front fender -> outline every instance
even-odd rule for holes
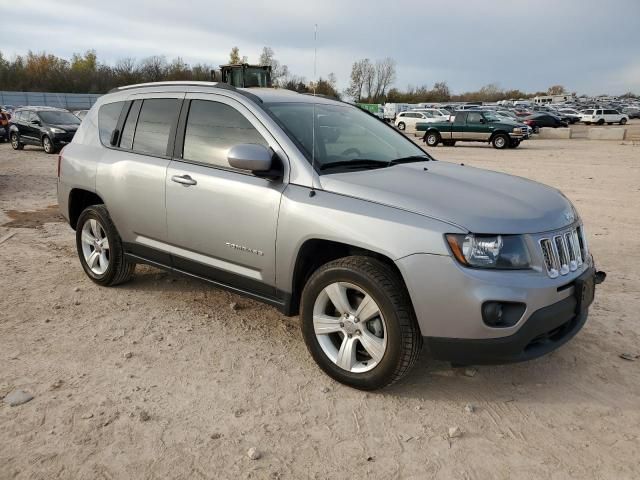
[[[303,244],[310,240],[327,240],[348,245],[377,253],[393,260],[417,253],[450,256],[449,251],[445,243],[444,234],[452,232],[465,233],[461,229],[445,222],[393,207],[343,195],[317,190],[313,196],[309,196],[310,188],[297,185],[289,185],[283,193],[278,223],[276,254],[276,282],[278,289],[287,292],[292,292],[293,276],[299,251]]]

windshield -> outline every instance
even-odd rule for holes
[[[42,121],[49,124],[58,125],[66,125],[79,124],[82,122],[77,117],[69,112],[63,111],[41,111],[37,113],[42,120]]]
[[[287,134],[298,146],[307,159],[311,161],[314,142],[315,144],[315,164],[319,170],[328,170],[335,165],[344,168],[379,168],[391,165],[400,160],[413,159],[417,161],[431,159],[428,155],[411,141],[387,125],[358,108],[347,105],[337,105],[315,104],[315,123],[314,119],[314,103],[273,103],[264,105],[265,110],[270,113],[283,128]],[[314,141],[314,123],[315,124],[315,143]]]

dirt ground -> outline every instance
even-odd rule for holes
[[[16,388],[33,394],[31,402],[13,408],[0,401],[0,478],[39,479],[325,478],[550,479],[638,479],[640,470],[640,145],[582,140],[530,140],[516,150],[497,151],[485,145],[463,144],[432,149],[437,158],[506,172],[538,180],[562,189],[581,212],[598,266],[609,275],[598,291],[587,325],[570,343],[547,357],[524,364],[478,368],[475,375],[422,356],[413,372],[402,382],[379,393],[365,393],[339,385],[324,375],[308,356],[295,318],[286,318],[271,308],[201,283],[140,266],[133,282],[113,289],[99,288],[84,275],[75,253],[74,234],[50,206],[55,205],[56,158],[32,147],[16,153],[5,143],[0,150],[0,399]],[[456,425],[464,434],[449,441],[447,431]],[[262,454],[254,461],[246,453],[253,446]],[[467,403],[476,407],[472,414],[464,410]]]

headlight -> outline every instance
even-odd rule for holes
[[[513,129],[513,133],[519,134],[520,132],[521,134],[521,128],[517,127],[514,127]]]
[[[479,268],[502,269],[527,269],[531,267],[529,253],[523,238],[518,235],[501,235],[447,234],[446,239],[456,259],[464,266]]]
[[[62,134],[67,132],[65,130],[53,127],[51,129],[52,134],[53,133]]]

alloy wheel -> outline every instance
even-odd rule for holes
[[[90,218],[84,224],[82,228],[81,242],[84,259],[91,272],[97,275],[103,275],[106,271],[109,265],[110,255],[109,242],[106,233],[101,225],[96,219]]]
[[[336,365],[342,369],[352,373],[362,373],[372,370],[384,357],[387,346],[387,328],[380,308],[373,298],[361,288],[353,284],[345,282],[334,282],[325,287],[316,298],[313,311],[313,324],[316,338],[325,355]]]

